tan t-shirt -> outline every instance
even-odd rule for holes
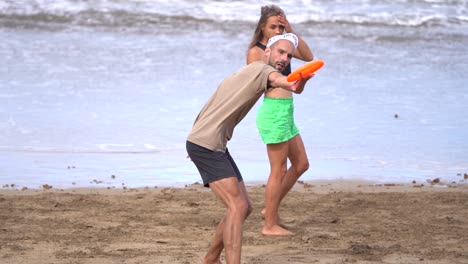
[[[214,151],[226,151],[227,142],[231,139],[235,127],[247,114],[268,87],[268,78],[269,74],[277,70],[261,61],[257,61],[245,66],[221,82],[217,89],[202,109],[196,119],[193,126],[192,130],[189,134],[187,140],[193,143]]]

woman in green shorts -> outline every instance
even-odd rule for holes
[[[294,233],[284,228],[280,224],[278,209],[282,200],[301,176],[309,167],[308,159],[302,139],[294,121],[294,109],[292,92],[281,89],[268,89],[263,102],[257,112],[257,126],[262,139],[267,146],[267,152],[270,164],[270,172],[265,193],[265,207],[262,211],[265,221],[261,234],[268,235],[294,235]],[[268,41],[285,32],[295,34],[284,13],[278,6],[262,6],[260,17],[247,53],[247,63],[260,60],[265,54],[265,50],[268,46]],[[304,61],[313,61],[313,55],[305,41],[295,35],[295,49],[294,57]],[[285,62],[284,65],[277,65],[277,69],[285,75],[290,74],[290,64]],[[287,169],[287,159],[292,165]],[[310,76],[303,76],[310,79]]]

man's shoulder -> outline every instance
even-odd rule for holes
[[[247,65],[248,66],[261,67],[267,65],[264,61],[254,61]]]
[[[231,78],[235,78],[239,77],[244,78],[247,76],[253,76],[268,75],[272,72],[277,71],[275,68],[269,65],[262,61],[256,61],[244,66],[230,76]]]
[[[270,65],[265,63],[264,61],[256,61],[247,65],[246,67],[259,70],[260,71],[265,71],[263,70],[270,71],[276,71],[276,69]]]

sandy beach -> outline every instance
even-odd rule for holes
[[[254,211],[245,223],[244,232],[242,263],[270,264],[279,263],[468,263],[468,187],[467,183],[381,184],[352,181],[324,181],[320,182],[299,182],[285,200],[280,212],[284,224],[298,235],[291,237],[265,237],[260,234],[263,220],[259,211],[263,208],[264,186],[260,184],[249,186],[248,190],[254,205]],[[26,189],[18,190],[10,186],[4,186],[0,193],[0,264],[14,263],[30,264],[51,263],[199,263],[213,234],[214,228],[223,213],[223,208],[210,191],[199,184],[195,184],[182,188],[91,188],[59,190],[47,185],[42,189]]]

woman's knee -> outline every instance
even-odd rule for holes
[[[286,162],[282,164],[280,170],[281,175],[284,175],[282,176],[286,175],[287,171],[287,164]]]
[[[300,160],[294,164],[293,165],[295,168],[298,174],[300,175],[307,171],[309,168],[309,163],[308,159],[303,159],[301,160]]]

